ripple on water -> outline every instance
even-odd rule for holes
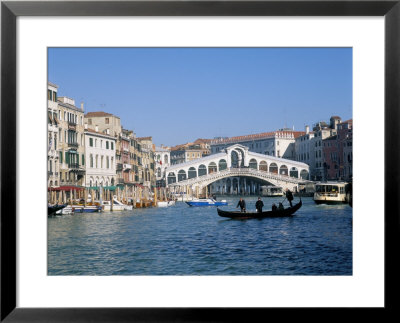
[[[352,275],[352,209],[347,206],[337,206],[315,205],[311,198],[303,198],[303,206],[293,218],[252,220],[232,220],[218,217],[215,207],[206,207],[192,208],[180,202],[173,207],[140,209],[115,213],[83,214],[48,219],[48,275]],[[230,209],[235,208],[237,202],[236,198],[227,197],[229,205],[223,208]],[[245,197],[249,209],[254,208],[256,197]],[[265,208],[282,200],[264,198]]]

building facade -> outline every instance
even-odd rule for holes
[[[58,137],[59,164],[60,186],[67,185],[80,186],[84,186],[84,178],[85,172],[84,163],[85,159],[84,134],[84,118],[83,103],[80,108],[75,106],[75,102],[73,99],[66,97],[57,97],[58,108],[59,132]]]
[[[166,185],[166,176],[165,172],[166,168],[170,166],[170,152],[168,148],[162,146],[160,147],[155,147],[155,155],[154,159],[155,167],[155,171],[156,183],[157,187],[165,187]]]
[[[57,94],[58,86],[52,83],[48,83],[48,98],[47,102],[48,118],[48,124],[47,161],[48,165],[47,170],[47,181],[48,187],[58,187],[60,183],[59,174],[59,163],[58,142],[59,128],[58,111]]]
[[[85,163],[85,187],[111,186],[115,185],[116,181],[116,141],[115,137],[89,128],[85,130],[85,155],[87,159]]]
[[[300,136],[304,135],[304,132],[287,129],[283,129],[277,131],[248,135],[226,138],[217,138],[212,140],[210,145],[211,147],[211,154],[219,153],[225,149],[225,148],[234,144],[239,144],[249,148],[249,151],[281,158],[295,160],[295,139]]]
[[[142,179],[143,185],[150,188],[156,186],[155,169],[154,153],[155,147],[152,141],[152,137],[141,137],[136,139],[140,145],[141,155]]]

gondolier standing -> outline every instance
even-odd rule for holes
[[[291,208],[292,206],[293,195],[291,191],[287,188],[286,191],[286,197],[290,205]]]
[[[264,206],[263,202],[262,202],[260,197],[258,197],[258,200],[255,205],[257,210],[257,212],[261,213],[262,211],[263,206]]]
[[[240,205],[241,211],[242,212],[246,212],[246,204],[245,202],[241,197],[237,205],[238,208]]]

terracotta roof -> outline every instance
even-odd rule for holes
[[[97,111],[99,112],[89,112],[85,114],[85,117],[98,117],[109,116],[113,116],[115,115],[101,111]]]

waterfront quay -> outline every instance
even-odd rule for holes
[[[55,275],[352,275],[352,209],[348,204],[336,205],[316,205],[311,197],[302,197],[303,207],[292,217],[243,220],[233,220],[219,217],[215,207],[189,207],[186,203],[178,201],[175,206],[166,208],[145,208],[118,212],[86,213],[48,218],[48,275]],[[228,205],[221,208],[228,210],[236,209],[239,196],[222,196],[217,199],[227,199]],[[284,197],[263,197],[264,209],[269,209],[273,203],[283,202]],[[244,196],[249,211],[255,211],[256,196]],[[285,208],[288,203],[284,200]],[[299,201],[296,196],[294,202]]]

